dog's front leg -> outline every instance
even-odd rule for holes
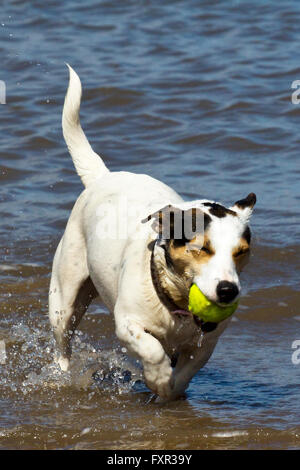
[[[169,357],[165,352],[160,342],[148,332],[130,316],[117,308],[115,309],[116,333],[119,339],[125,344],[129,351],[139,358],[142,362],[144,371],[144,375],[147,386],[156,394],[163,398],[172,398],[173,380],[172,369]]]

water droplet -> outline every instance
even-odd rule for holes
[[[203,333],[202,329],[198,340],[197,347],[199,348],[201,347],[204,335],[204,331]]]
[[[90,427],[86,427],[88,428],[84,428],[81,432],[80,435],[82,436],[90,432],[91,430],[91,428]]]

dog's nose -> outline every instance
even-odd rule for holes
[[[220,303],[228,303],[232,302],[239,292],[239,290],[236,284],[228,281],[221,281],[217,286],[217,290],[216,288],[218,298]]]

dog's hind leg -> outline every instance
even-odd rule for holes
[[[92,299],[99,295],[89,275],[86,258],[86,252],[83,239],[78,234],[76,239],[69,234],[73,231],[67,229],[58,247],[54,258],[49,295],[49,317],[60,354],[58,362],[62,370],[68,370],[71,353],[71,347],[70,342],[74,332]]]

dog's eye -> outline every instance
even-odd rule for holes
[[[249,249],[248,248],[246,249],[243,248],[241,249],[237,252],[234,255],[235,258],[239,257],[249,252]]]
[[[213,249],[209,246],[202,246],[202,244],[199,244],[193,243],[187,246],[187,251],[190,251],[193,255],[198,256],[202,253],[205,253],[209,255],[213,255],[214,253]]]
[[[207,254],[212,254],[212,251],[207,247],[203,246],[201,249],[201,251],[205,252]]]

